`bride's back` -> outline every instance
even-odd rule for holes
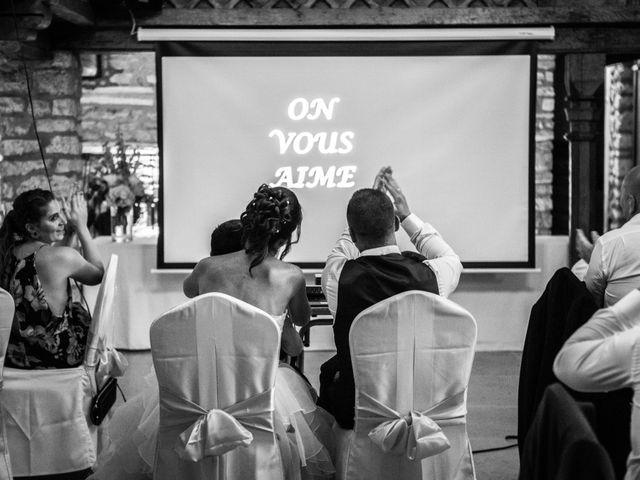
[[[263,184],[254,195],[253,199],[247,206],[240,219],[242,231],[242,250],[224,255],[218,255],[202,259],[183,283],[183,291],[189,297],[211,292],[224,293],[249,303],[274,316],[281,316],[288,310],[293,324],[302,325],[309,321],[310,309],[306,296],[304,276],[300,268],[280,260],[286,255],[294,241],[294,236],[299,237],[302,218],[301,207],[294,193],[283,187],[270,187]]]
[[[198,288],[200,294],[211,292],[219,292],[227,294],[251,304],[276,317],[284,313],[293,294],[292,284],[295,277],[301,276],[302,272],[296,267],[272,257],[267,257],[259,264],[253,267],[250,272],[251,257],[243,251],[213,257],[203,260],[204,271],[200,277]]]

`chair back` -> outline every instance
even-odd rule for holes
[[[82,470],[92,467],[96,462],[97,429],[90,421],[88,414],[89,403],[94,393],[94,381],[83,365],[75,368],[34,370],[4,368],[4,389],[0,398],[5,417],[13,474],[22,477],[59,474]]]
[[[349,338],[356,390],[355,427],[347,449],[341,448],[338,461],[339,478],[358,479],[386,479],[390,478],[419,479],[427,478],[474,479],[475,473],[466,428],[466,397],[476,342],[476,324],[471,314],[458,305],[440,296],[422,291],[409,291],[394,296],[378,303],[360,313],[351,326]]]
[[[100,448],[107,443],[107,420],[98,427],[93,425],[89,417],[90,401],[108,377],[122,375],[126,366],[126,360],[112,348],[112,338],[115,284],[118,256],[112,255],[100,287],[87,342],[84,365],[74,368],[37,370],[5,368],[5,390],[0,398],[5,419],[13,472],[17,476],[51,475],[83,470],[93,466]]]
[[[0,288],[0,355],[1,365],[3,366],[7,348],[8,346],[10,332],[13,321],[15,310],[15,303],[12,296],[4,289]],[[2,371],[0,368],[0,382],[2,379]]]
[[[546,388],[522,448],[519,480],[544,480],[548,479],[567,480],[577,479],[584,480],[612,480],[616,478],[609,454],[598,440],[584,411],[590,412],[593,418],[596,413],[591,403],[577,403],[568,391],[559,383],[553,383]]]
[[[126,359],[113,347],[115,320],[116,277],[118,266],[118,258],[117,254],[112,254],[108,264],[97,294],[91,325],[89,331],[84,363],[87,368],[96,370],[96,382],[98,389],[105,383],[108,377],[116,377],[124,375],[127,365]]]
[[[2,372],[11,328],[13,321],[15,309],[15,304],[11,295],[5,290],[0,287],[0,361],[0,394],[1,395],[3,376]],[[4,412],[0,408],[0,480],[12,479],[11,467],[6,430],[5,425]]]
[[[278,326],[273,318],[256,307],[221,293],[209,293],[197,297],[167,312],[153,322],[150,331],[151,351],[159,385],[160,418],[154,472],[154,480],[243,479],[281,480],[284,476],[274,429],[274,387],[278,362],[280,335]]]

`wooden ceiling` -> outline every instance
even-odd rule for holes
[[[44,57],[53,49],[68,49],[90,51],[119,50],[150,50],[152,45],[137,42],[132,33],[137,26],[152,27],[224,28],[233,27],[317,27],[321,28],[342,27],[398,27],[419,28],[438,27],[555,26],[557,38],[551,42],[540,42],[540,51],[552,53],[598,52],[612,54],[640,54],[640,0],[322,0],[3,0],[0,5],[0,45],[6,53],[18,37],[23,43],[23,51],[29,57]]]

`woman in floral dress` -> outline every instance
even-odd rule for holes
[[[0,229],[0,286],[9,292],[15,300],[15,314],[4,366],[26,369],[69,368],[79,366],[83,361],[90,321],[90,317],[81,305],[72,302],[70,278],[91,286],[100,283],[104,270],[98,251],[88,231],[86,202],[81,194],[73,195],[69,202],[64,201],[62,210],[50,191],[35,189],[20,194],[15,200]],[[70,247],[77,234],[83,253]]]

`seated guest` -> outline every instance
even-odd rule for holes
[[[214,256],[237,252],[243,250],[242,235],[242,222],[238,219],[233,219],[224,222],[215,228],[211,235],[210,248],[210,256]],[[284,321],[281,339],[281,357],[288,355],[294,357],[300,355],[304,348],[301,337],[292,325],[290,316],[287,316]]]
[[[68,368],[78,366],[83,362],[90,320],[90,316],[82,306],[72,301],[70,278],[91,286],[101,282],[104,271],[98,251],[88,231],[86,202],[81,194],[72,195],[70,203],[65,201],[66,220],[51,192],[39,188],[21,193],[13,203],[13,208],[6,216],[0,230],[1,253],[0,260],[0,285],[12,295],[15,301],[15,315],[4,366],[25,369]],[[76,233],[83,253],[70,247]],[[65,232],[67,221],[70,228]]]
[[[293,243],[293,235],[299,237],[302,213],[296,196],[287,188],[272,188],[262,185],[241,216],[243,248],[201,260],[182,284],[188,298],[211,292],[222,292],[256,306],[272,316],[282,329],[288,312],[297,324],[304,324],[310,319],[310,309],[307,301],[304,278],[300,269],[281,260]],[[300,478],[300,467],[306,463],[301,479],[332,478],[335,472],[331,458],[331,417],[313,404],[307,385],[301,377],[278,373],[276,380],[275,392],[276,420],[283,423],[290,437],[280,441],[287,442],[283,452],[291,451],[292,457],[282,456],[287,478]],[[158,384],[154,374],[146,377],[147,385],[143,391],[117,410],[111,421],[109,434],[114,442],[98,459],[98,467],[92,479],[117,479],[127,480],[151,478],[159,416]],[[232,221],[223,223],[213,234],[212,252],[220,252],[218,240],[229,249],[233,247],[235,234]]]
[[[193,271],[184,281],[183,288],[185,295],[190,298],[209,292],[220,292],[236,297],[261,309],[275,317],[282,326],[287,311],[296,325],[304,325],[310,320],[310,309],[306,295],[304,275],[299,268],[282,260],[292,246],[294,235],[299,236],[302,214],[301,208],[296,196],[290,190],[280,187],[271,188],[264,184],[259,189],[241,217],[243,250],[224,255],[205,258],[196,265]]]
[[[634,393],[631,420],[631,452],[628,458],[625,480],[640,479],[640,292],[634,289],[612,307],[599,310],[567,340],[554,362],[554,372],[559,379],[574,390],[588,392],[603,392],[627,387],[634,388]]]
[[[614,304],[632,290],[640,286],[640,209],[640,166],[631,169],[625,177],[622,183],[620,195],[620,201],[623,218],[627,221],[622,227],[608,232],[599,237],[592,231],[593,246],[588,240],[582,231],[576,232],[576,243],[581,256],[589,265],[584,280],[599,307],[607,307]]]
[[[225,293],[253,305],[270,314],[283,329],[283,349],[289,353],[295,348],[302,350],[302,343],[298,334],[291,325],[287,326],[289,319],[296,325],[304,325],[310,320],[310,307],[307,299],[304,276],[299,268],[282,260],[300,234],[302,211],[297,198],[292,191],[282,187],[270,187],[262,184],[241,216],[243,249],[237,252],[202,259],[183,283],[184,294],[190,297],[210,292]],[[309,387],[301,377],[288,377],[291,381],[285,383],[283,375],[278,375],[276,382],[276,412],[285,424],[300,422],[298,412],[305,412],[310,425],[299,425],[297,436],[306,431],[298,442],[297,449],[306,466],[303,476],[331,476],[334,471],[329,452],[332,448],[331,441],[329,416],[321,411],[311,410],[307,401],[296,398],[295,391],[306,397]],[[311,452],[317,452],[311,457],[307,456]],[[297,348],[293,341],[300,342]]]
[[[329,309],[334,317],[334,338],[338,354],[322,365],[320,377],[320,397],[317,403],[333,414],[342,428],[352,429],[354,425],[355,388],[348,341],[349,329],[356,316],[367,307],[399,293],[411,290],[420,290],[435,293],[447,297],[455,290],[463,267],[458,257],[433,226],[422,221],[411,212],[406,199],[394,178],[390,167],[383,167],[377,176],[373,188],[355,191],[347,207],[348,230],[344,232],[329,255],[322,276],[322,287],[327,299]],[[395,233],[401,224],[420,254],[401,254],[396,242]]]
[[[239,251],[243,248],[242,239],[242,225],[240,219],[231,219],[217,226],[212,232],[210,240],[210,256],[222,255]]]

